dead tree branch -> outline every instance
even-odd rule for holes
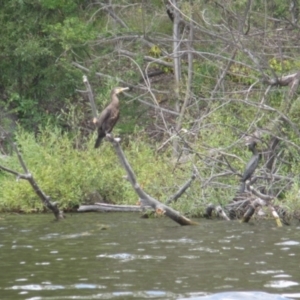
[[[127,29],[129,29],[125,22],[117,16],[113,9],[113,6],[111,5],[106,5],[106,6],[102,4],[103,9],[117,22],[123,27]]]
[[[86,75],[83,76],[83,81],[86,87],[86,92],[87,92],[91,107],[94,120],[95,119],[97,119],[98,115],[96,107],[92,90]]]
[[[138,89],[144,91],[148,91],[148,88],[144,86],[138,85],[134,85],[129,83],[125,81],[120,78],[116,77],[106,74],[99,72],[95,72],[95,75],[101,78],[105,78],[111,80],[117,80],[118,82],[123,84],[128,87]],[[87,73],[90,73],[90,69],[86,67],[85,67],[80,64],[76,62],[72,62],[72,65],[77,68]],[[157,89],[152,89],[153,92],[155,92],[163,94],[167,94],[169,93],[165,91],[155,90]]]
[[[29,171],[23,159],[21,154],[18,149],[15,143],[13,145],[14,149],[17,154],[20,164],[23,168],[24,174],[22,174],[18,172],[2,166],[0,164],[0,169],[1,169],[16,176],[17,176],[17,178],[28,180],[33,189],[42,201],[44,206],[52,211],[57,221],[64,218],[64,216],[63,212],[58,209],[58,206],[56,202],[51,202],[51,200],[50,196],[46,195],[43,191],[38,185],[33,176]]]
[[[195,225],[198,224],[185,217],[175,210],[165,205],[152,197],[145,192],[143,190],[137,182],[135,174],[126,158],[126,157],[119,143],[119,139],[114,139],[111,135],[106,136],[112,144],[116,152],[118,157],[126,172],[128,177],[128,179],[135,191],[138,196],[139,196],[142,206],[151,206],[157,213],[164,214],[176,222],[181,225]]]
[[[197,168],[193,167],[193,172],[191,177],[179,190],[166,201],[166,204],[170,204],[172,202],[176,202],[181,196],[190,186],[192,183],[196,178],[196,169]]]
[[[160,58],[157,58],[145,55],[144,57],[143,55],[143,59],[146,61],[152,62],[160,65],[172,68],[173,66],[173,64],[165,61]],[[127,50],[120,49],[119,51],[118,49],[119,54],[122,54],[128,56],[132,58],[136,58],[139,57],[139,54],[134,53]]]

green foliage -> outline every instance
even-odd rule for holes
[[[87,24],[81,21],[80,18],[73,16],[75,17],[70,17],[66,19],[61,23],[51,24],[46,27],[45,32],[49,32],[50,41],[59,42],[61,46],[64,51],[68,51],[74,48],[76,48],[78,55],[78,48],[82,47],[82,45],[95,38],[97,34],[97,32],[93,30],[92,24]]]
[[[232,64],[229,71],[230,71],[229,75],[230,79],[234,82],[239,83],[250,85],[257,81],[258,75],[258,73],[247,67],[239,64]]]
[[[149,54],[154,57],[157,58],[161,56],[161,52],[162,52],[160,48],[156,45],[153,45],[149,50]]]
[[[287,60],[281,60],[274,58],[273,58],[269,60],[269,64],[272,69],[276,72],[277,72],[281,73],[290,71],[292,68],[292,66],[291,61]]]
[[[79,62],[90,70],[88,76],[100,111],[108,102],[111,88],[119,84],[117,77],[134,85],[142,80],[137,64],[143,72],[161,68],[166,74],[158,79],[151,78],[149,87],[162,107],[174,111],[174,91],[173,68],[146,61],[143,56],[148,55],[171,63],[173,59],[172,24],[165,11],[163,1],[121,1],[112,4],[114,12],[120,19],[114,18],[100,6],[104,3],[79,0],[17,0],[1,1],[0,32],[2,40],[0,47],[0,89],[1,109],[17,115],[19,124],[29,132],[21,129],[16,137],[20,145],[29,168],[42,188],[65,208],[70,208],[89,200],[90,193],[96,191],[108,200],[119,203],[136,203],[137,198],[128,182],[123,179],[124,172],[110,144],[105,142],[98,151],[93,148],[95,137],[90,137],[86,134],[90,129],[90,105],[75,89],[84,89],[82,82],[82,71],[73,67],[72,62]],[[163,202],[180,187],[190,176],[191,160],[197,167],[200,177],[204,182],[196,181],[174,206],[183,213],[200,215],[207,202],[225,203],[233,198],[239,181],[238,175],[214,177],[229,170],[226,159],[237,173],[242,173],[245,165],[251,155],[244,147],[243,136],[262,128],[264,133],[261,137],[264,151],[271,135],[280,135],[280,157],[276,158],[277,164],[276,173],[284,176],[300,173],[299,152],[293,145],[300,145],[299,136],[287,122],[282,121],[276,129],[273,125],[280,115],[276,110],[283,113],[296,125],[299,119],[299,99],[286,100],[289,87],[274,87],[266,92],[266,83],[261,83],[262,72],[273,78],[275,73],[278,77],[299,69],[300,64],[297,49],[298,36],[296,30],[285,21],[291,18],[287,3],[278,0],[270,1],[254,1],[246,15],[247,0],[224,1],[221,6],[209,1],[199,0],[191,2],[178,1],[184,20],[188,22],[193,18],[194,30],[193,49],[199,53],[194,58],[190,98],[182,122],[182,128],[193,129],[186,134],[187,141],[201,158],[195,156],[185,165],[178,167],[172,160],[172,141],[166,142],[170,137],[166,129],[175,126],[177,118],[163,111],[163,126],[159,125],[161,114],[155,115],[137,101],[127,101],[125,96],[121,95],[121,117],[113,132],[122,137],[122,146],[144,190]],[[0,172],[0,209],[43,210],[41,203],[27,182],[21,180],[17,184],[11,175]],[[165,141],[164,154],[156,155],[152,140],[148,142],[146,132],[152,130],[154,116],[161,146]],[[182,52],[181,81],[177,87],[183,100],[187,89],[187,54]],[[187,50],[189,27],[180,25],[181,51]],[[296,178],[290,193],[281,192],[282,198],[291,199],[296,203],[298,183]],[[11,120],[0,110],[0,127],[12,129]],[[14,155],[5,163],[12,168],[21,169]],[[133,89],[134,96],[150,99],[148,95]],[[135,53],[133,57],[125,52],[117,54],[119,48]],[[107,80],[106,76],[99,78],[97,71],[115,78]],[[225,70],[227,75],[216,85]],[[264,103],[275,110],[265,110]],[[179,138],[179,147],[186,147]],[[245,15],[245,24],[240,24]]]
[[[61,10],[65,13],[72,12],[77,6],[82,1],[66,0],[63,1],[59,0],[44,0],[40,3],[42,7],[43,7],[50,10]]]
[[[16,138],[21,150],[24,159],[31,173],[44,192],[57,202],[61,208],[68,209],[75,207],[87,200],[92,192],[98,191],[100,195],[109,201],[120,203],[133,204],[137,203],[137,197],[129,182],[124,179],[125,172],[119,162],[110,144],[105,141],[99,150],[94,150],[94,136],[78,150],[74,147],[72,139],[58,129],[49,126],[41,131],[36,139],[32,133],[20,130]],[[180,179],[173,175],[168,176],[164,174],[171,174],[171,166],[165,157],[156,156],[152,148],[140,139],[130,142],[125,152],[128,159],[133,168],[142,187],[150,194],[165,201],[166,187],[170,187]],[[0,179],[0,211],[14,210],[27,212],[44,210],[43,204],[26,180],[16,180],[11,174],[1,174]],[[5,162],[0,162],[13,170],[17,170],[22,173],[17,157],[14,155]]]
[[[73,68],[70,63],[74,55],[86,56],[88,48],[86,42],[95,36],[95,32],[92,26],[92,21],[88,26],[84,18],[84,13],[79,6],[85,1],[58,1],[52,0],[40,1],[36,0],[26,1],[12,1],[1,1],[0,22],[0,33],[2,41],[0,47],[0,87],[4,89],[7,96],[9,107],[17,112],[19,121],[29,127],[40,123],[42,119],[47,119],[47,111],[53,111],[62,106],[61,99],[74,97],[75,89],[82,76],[81,72]]]

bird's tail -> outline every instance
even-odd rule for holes
[[[98,136],[96,141],[95,144],[94,148],[99,148],[99,147],[102,141],[103,137],[104,136]]]
[[[239,191],[239,193],[244,193],[245,189],[245,183],[246,182],[242,181]]]

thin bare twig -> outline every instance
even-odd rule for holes
[[[196,170],[195,166],[193,166],[193,171],[191,176],[183,186],[173,195],[166,201],[166,204],[170,204],[172,202],[176,202],[186,190],[190,187],[192,183],[196,178],[197,171]]]
[[[91,106],[92,112],[94,118],[97,119],[98,115],[94,99],[92,90],[87,77],[85,74],[83,77],[83,81],[86,87],[86,91],[88,95],[89,101]]]

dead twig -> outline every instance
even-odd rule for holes
[[[176,202],[181,196],[190,186],[192,183],[196,178],[197,172],[195,166],[193,166],[193,172],[191,176],[183,186],[173,195],[166,201],[166,204],[170,204],[172,202]]]

